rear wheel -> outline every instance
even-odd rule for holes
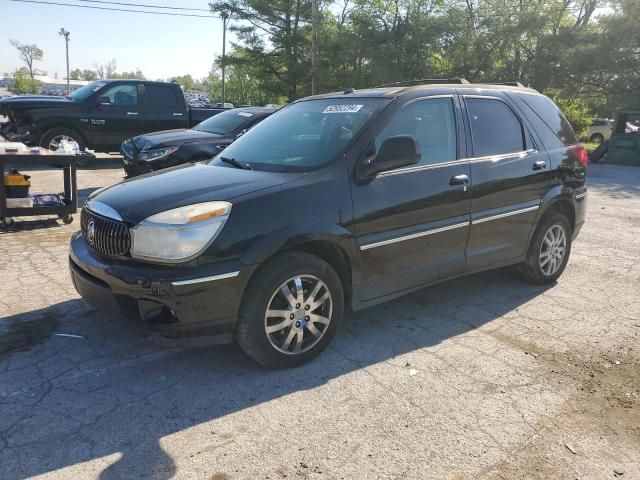
[[[602,143],[604,140],[604,136],[600,133],[596,133],[592,134],[589,140],[590,140],[590,142],[598,144]]]
[[[335,334],[343,315],[344,297],[342,285],[338,276],[331,266],[316,256],[300,252],[286,252],[276,256],[263,265],[251,280],[244,295],[240,311],[236,336],[238,343],[245,353],[260,364],[270,368],[284,368],[299,365],[312,359],[325,349]]]
[[[569,259],[572,241],[570,224],[565,215],[559,212],[554,212],[543,217],[534,234],[527,252],[526,261],[519,266],[519,270],[526,279],[534,283],[543,284],[555,282],[563,272]]]

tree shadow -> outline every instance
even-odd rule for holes
[[[523,284],[505,269],[458,279],[417,292],[386,304],[348,315],[329,349],[312,363],[294,369],[277,371],[264,369],[250,360],[234,345],[194,349],[167,348],[150,343],[147,335],[118,320],[105,317],[80,300],[73,300],[0,320],[0,338],[7,335],[13,325],[32,324],[38,332],[54,332],[52,336],[34,336],[28,352],[15,352],[0,361],[0,409],[6,399],[19,403],[13,414],[18,416],[26,402],[25,416],[8,428],[0,428],[0,466],[2,462],[2,437],[21,460],[6,472],[6,478],[24,478],[119,453],[122,457],[101,472],[101,479],[145,477],[168,480],[176,474],[175,462],[162,448],[162,438],[189,428],[210,428],[206,422],[301,391],[315,388],[348,373],[382,362],[392,362],[399,355],[433,346],[491,322],[541,294],[548,288]],[[40,377],[16,380],[16,372],[28,372],[33,365],[39,365]],[[221,443],[229,441],[231,433],[211,431],[212,439]],[[56,337],[58,332],[80,334],[87,339]]]

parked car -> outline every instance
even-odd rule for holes
[[[613,126],[613,120],[605,118],[592,118],[592,125],[588,128],[587,133],[587,137],[590,142],[599,144],[611,137]]]
[[[341,322],[345,306],[357,311],[441,281],[493,268],[515,265],[528,280],[542,284],[554,282],[565,270],[573,242],[585,222],[587,154],[559,109],[550,99],[531,89],[498,85],[455,83],[349,91],[301,99],[277,112],[242,136],[208,164],[191,164],[125,181],[94,194],[82,211],[81,231],[71,239],[70,268],[75,286],[81,296],[99,308],[127,316],[162,335],[190,337],[213,336],[212,341],[227,342],[235,339],[248,355],[267,367],[288,367],[308,361],[327,347]]]
[[[276,110],[260,107],[232,109],[209,118],[191,129],[180,129],[156,132],[135,137],[124,141],[121,147],[125,172],[130,177],[190,162],[196,162],[210,159],[216,155],[251,128],[272,114]]]
[[[99,80],[76,90],[69,95],[61,97],[25,95],[0,100],[0,116],[7,116],[10,120],[0,127],[0,134],[9,140],[56,150],[61,140],[72,141],[78,144],[80,150],[87,148],[103,152],[118,151],[122,142],[127,138],[149,132],[178,128],[190,128],[225,109],[191,108],[186,105],[184,95],[179,85],[172,83],[135,80]]]

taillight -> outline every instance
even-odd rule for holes
[[[571,154],[578,160],[580,164],[586,167],[588,163],[589,159],[587,151],[580,143],[579,145],[575,145],[570,148]]]

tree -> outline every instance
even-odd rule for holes
[[[29,70],[25,67],[21,67],[13,73],[14,81],[14,85],[11,90],[14,94],[38,94],[41,90],[42,84],[39,80],[31,78]]]
[[[235,52],[240,55],[231,54],[225,60],[229,66],[241,66],[251,69],[261,70],[262,85],[268,96],[283,96],[293,100],[310,92],[310,36],[311,0],[229,0],[211,2],[210,7],[213,13],[228,13],[235,22],[228,28],[236,33],[240,43],[234,45]],[[218,59],[219,65],[223,59]]]
[[[26,65],[31,81],[34,81],[35,74],[38,73],[34,63],[43,59],[44,54],[43,50],[38,47],[34,44],[23,44],[16,40],[10,40],[9,43],[18,50],[21,59]]]
[[[107,78],[112,79],[132,79],[145,80],[146,78],[140,69],[138,69],[135,71],[118,73],[113,71]]]
[[[82,79],[82,71],[79,69],[74,69],[70,71],[69,75],[71,80],[78,80]]]
[[[112,78],[117,68],[115,59],[111,59],[110,61],[105,64],[100,64],[94,63],[94,67],[98,77],[101,79],[105,79]]]
[[[173,77],[169,80],[174,81],[180,85],[184,90],[198,90],[202,89],[202,85],[198,82],[194,80],[190,74],[185,75]]]
[[[81,76],[82,80],[88,81],[92,81],[97,80],[98,77],[96,72],[94,70],[88,69],[84,69],[82,72]]]

